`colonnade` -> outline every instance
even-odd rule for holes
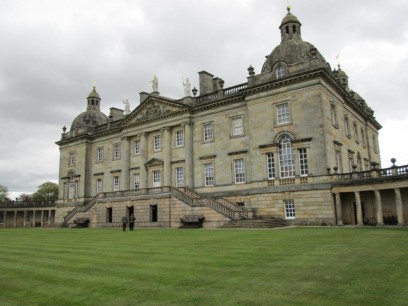
[[[363,214],[361,197],[361,193],[363,190],[354,191],[348,190],[338,191],[334,190],[335,198],[335,202],[337,218],[337,225],[344,225],[343,218],[343,213],[341,197],[341,193],[348,192],[354,193],[354,200],[356,211],[356,225],[363,225]],[[408,209],[408,207],[404,208],[402,200],[401,192],[401,188],[393,188],[394,192],[394,197],[393,202],[395,202],[395,209],[398,221],[399,226],[404,226],[404,209]],[[371,190],[374,194],[374,205],[376,213],[376,225],[384,225],[383,207],[380,189]]]
[[[5,209],[0,209],[0,227],[6,228],[7,227],[33,227],[37,226],[44,227],[51,226],[55,224],[55,209],[12,209],[9,208]]]

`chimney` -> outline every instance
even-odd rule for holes
[[[213,75],[205,71],[201,71],[200,73],[199,71],[199,83],[200,95],[203,95],[211,93],[214,91],[213,82]]]

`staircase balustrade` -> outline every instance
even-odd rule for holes
[[[81,206],[77,206],[67,214],[64,218],[65,223],[74,217],[77,213],[88,211],[91,207],[97,203],[98,198],[113,198],[133,196],[155,195],[158,194],[169,193],[191,207],[209,207],[229,218],[234,219],[248,218],[248,212],[243,208],[223,198],[216,198],[204,197],[188,187],[181,187],[179,188],[168,186],[159,187],[113,192],[107,192],[98,194],[88,202]]]

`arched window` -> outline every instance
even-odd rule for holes
[[[286,68],[283,64],[279,64],[276,69],[276,77],[279,79],[284,77],[286,73]]]
[[[293,150],[292,141],[291,137],[288,135],[284,135],[280,138],[279,143],[279,155],[280,173],[280,177],[283,178],[291,177],[295,176],[295,163]]]

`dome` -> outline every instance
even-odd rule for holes
[[[262,72],[269,72],[273,70],[277,63],[283,62],[285,65],[290,66],[306,61],[312,58],[317,59],[319,66],[328,66],[324,58],[316,48],[311,44],[307,42],[300,40],[292,40],[294,39],[284,41],[274,49],[271,53],[267,58],[262,68]]]
[[[283,19],[280,26],[281,36],[281,43],[273,50],[264,63],[262,70],[262,73],[267,72],[271,72],[275,70],[278,78],[287,74],[291,74],[319,67],[328,67],[328,64],[318,50],[311,44],[302,40],[301,33],[301,24],[297,17],[290,12],[290,7],[287,7],[288,13]],[[276,70],[279,66],[279,69],[284,69],[286,70],[282,73]]]
[[[109,122],[108,118],[105,114],[100,111],[100,103],[101,99],[94,86],[92,91],[90,93],[87,98],[87,111],[83,112],[76,117],[72,123],[70,130],[79,129],[89,126],[97,126]]]
[[[108,123],[109,119],[108,118],[104,113],[100,112],[86,111],[77,116],[72,123],[71,128],[71,130],[83,128],[90,125],[96,126],[101,125],[105,123]]]

